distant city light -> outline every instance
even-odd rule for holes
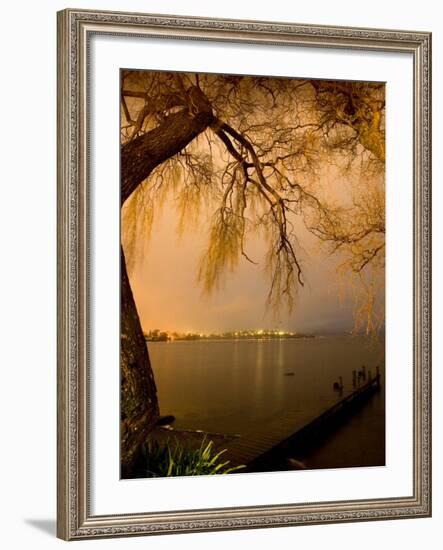
[[[190,330],[180,333],[176,331],[172,331],[153,329],[144,333],[146,341],[160,342],[176,340],[197,340],[201,339],[208,340],[250,339],[267,340],[271,340],[277,338],[292,338],[313,337],[313,335],[293,332],[280,329],[247,329],[223,332],[218,333],[214,332],[194,332]]]

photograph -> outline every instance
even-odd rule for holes
[[[390,366],[385,364],[385,117],[386,82],[312,79],[250,75],[161,71],[121,68],[120,77],[120,473],[123,479],[235,474],[386,466],[385,375]]]

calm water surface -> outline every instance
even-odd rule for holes
[[[355,337],[340,336],[292,339],[150,342],[148,347],[157,385],[161,414],[173,414],[176,418],[175,427],[241,435],[250,432],[254,426],[266,427],[285,415],[289,411],[299,419],[300,424],[313,418],[336,401],[340,396],[331,388],[340,375],[344,378],[344,392],[352,390],[352,371],[364,365],[375,375],[375,366],[380,365],[383,385],[384,363],[384,341]],[[374,414],[384,423],[384,395],[379,394],[371,407]]]

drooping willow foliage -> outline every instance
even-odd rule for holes
[[[122,147],[160,125],[169,115],[184,109],[192,113],[199,111],[193,91],[197,90],[211,103],[214,121],[185,148],[158,166],[132,194],[122,207],[122,238],[127,263],[130,271],[150,236],[153,220],[167,198],[173,196],[177,206],[178,232],[186,231],[189,224],[197,224],[203,210],[211,210],[211,220],[206,248],[201,252],[201,261],[196,274],[204,291],[208,293],[219,287],[225,273],[236,268],[240,261],[256,262],[248,253],[248,236],[261,234],[267,245],[266,266],[269,277],[268,305],[276,309],[294,307],[297,290],[305,284],[298,230],[301,221],[329,253],[339,254],[342,279],[356,295],[356,328],[372,331],[383,323],[383,315],[377,295],[384,278],[385,212],[384,192],[385,118],[384,85],[375,83],[321,81],[280,78],[136,71],[123,71],[121,82],[121,139]],[[327,186],[322,179],[329,167],[339,176],[333,184]],[[340,184],[340,175],[353,183],[345,194]]]

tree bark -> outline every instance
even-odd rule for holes
[[[121,474],[123,478],[130,477],[139,448],[155,425],[159,414],[159,409],[154,378],[150,363],[149,356],[127,272],[123,250],[121,250],[121,340],[120,357],[121,379],[121,424],[120,429],[121,449]],[[146,179],[155,167],[179,152],[210,125],[213,120],[212,108],[208,100],[198,88],[194,88],[189,91],[189,108],[170,115],[156,128],[137,138],[122,147],[121,156],[121,205],[125,202],[142,181]]]
[[[129,281],[123,250],[121,248],[121,315],[120,368],[121,400],[120,408],[121,420],[120,432],[121,446],[121,476],[125,478],[130,476],[140,443],[145,440],[148,433],[153,429],[159,414],[155,383],[146,344]]]

